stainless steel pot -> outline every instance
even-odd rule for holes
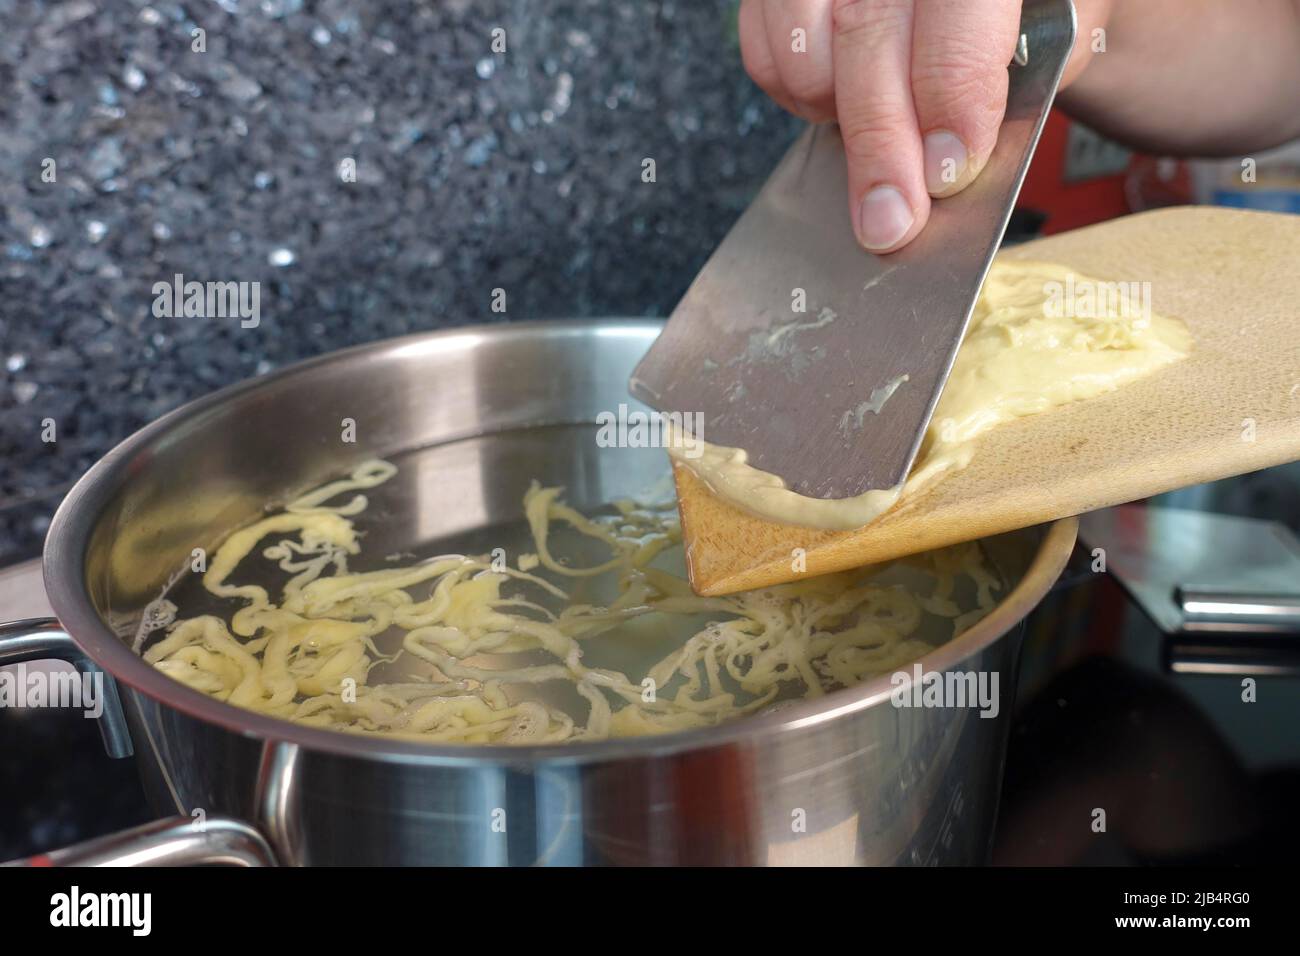
[[[897,708],[887,676],[777,712],[672,736],[532,747],[440,746],[351,736],[292,724],[227,705],[174,682],[144,662],[129,646],[144,609],[199,547],[208,549],[273,503],[344,472],[364,458],[405,456],[381,537],[365,545],[379,554],[440,540],[466,541],[520,515],[522,490],[533,477],[567,486],[568,499],[583,508],[634,492],[644,483],[648,460],[623,449],[597,450],[593,420],[627,400],[626,376],[660,329],[659,323],[610,320],[506,325],[414,336],[333,354],[222,391],[177,410],[128,439],[92,468],[68,495],[53,521],[45,551],[45,580],[59,622],[27,622],[0,633],[0,663],[61,656],[112,676],[122,700],[101,718],[111,753],[134,753],[155,808],[171,818],[132,833],[52,856],[55,861],[355,864],[564,864],[973,863],[985,860],[993,830],[1023,618],[1054,583],[1076,539],[1075,519],[985,540],[986,551],[1012,587],[998,607],[975,627],[922,659],[926,671],[997,672],[1002,692],[1000,715],[990,719],[969,708]]]

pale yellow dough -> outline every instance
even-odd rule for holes
[[[702,453],[690,458],[674,448],[669,451],[721,497],[758,516],[781,523],[827,530],[862,528],[945,471],[966,467],[976,452],[978,436],[1001,423],[1106,393],[1185,357],[1193,346],[1190,334],[1179,320],[1150,313],[1148,297],[1145,309],[1137,308],[1141,292],[1126,301],[1115,298],[1116,285],[1078,275],[1063,266],[1014,260],[995,261],[976,304],[970,324],[912,470],[903,485],[844,499],[816,499],[792,492],[778,476],[748,466],[744,450],[703,444]]]

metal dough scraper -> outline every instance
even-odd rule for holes
[[[899,485],[907,475],[961,342],[981,285],[1004,232],[1075,37],[1075,16],[1071,0],[1026,0],[1016,58],[1011,64],[1007,110],[995,149],[978,179],[954,197],[934,201],[929,224],[909,246],[888,256],[872,256],[856,243],[848,213],[846,162],[839,130],[832,125],[812,127],[795,142],[752,203],[698,275],[631,379],[631,394],[661,412],[684,414],[685,427],[713,445],[743,448],[752,466],[780,476],[793,491],[815,498],[842,498]]]

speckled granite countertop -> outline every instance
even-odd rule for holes
[[[734,2],[642,2],[638,0],[318,0],[191,0],[187,2],[0,0],[0,125],[0,207],[4,215],[0,283],[0,562],[35,553],[61,492],[114,443],[171,408],[213,389],[314,354],[411,331],[493,319],[491,289],[507,289],[507,319],[667,312],[793,137],[796,127],[745,78],[735,41]],[[157,318],[152,286],[179,273],[188,281],[259,282],[261,322],[244,329],[237,318]],[[656,183],[642,183],[642,160],[655,159]],[[57,442],[42,442],[43,420],[55,421]],[[491,51],[496,28],[505,30],[506,53]]]

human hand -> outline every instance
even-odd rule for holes
[[[780,106],[813,122],[838,120],[847,153],[850,213],[859,243],[875,253],[891,252],[909,243],[927,223],[931,199],[952,195],[974,181],[993,150],[1005,108],[1010,64],[1019,34],[1021,0],[742,0],[739,17],[741,51],[747,72]],[[1099,22],[1110,0],[1082,0],[1081,27]],[[1080,73],[1085,44],[1077,47],[1066,77]]]

